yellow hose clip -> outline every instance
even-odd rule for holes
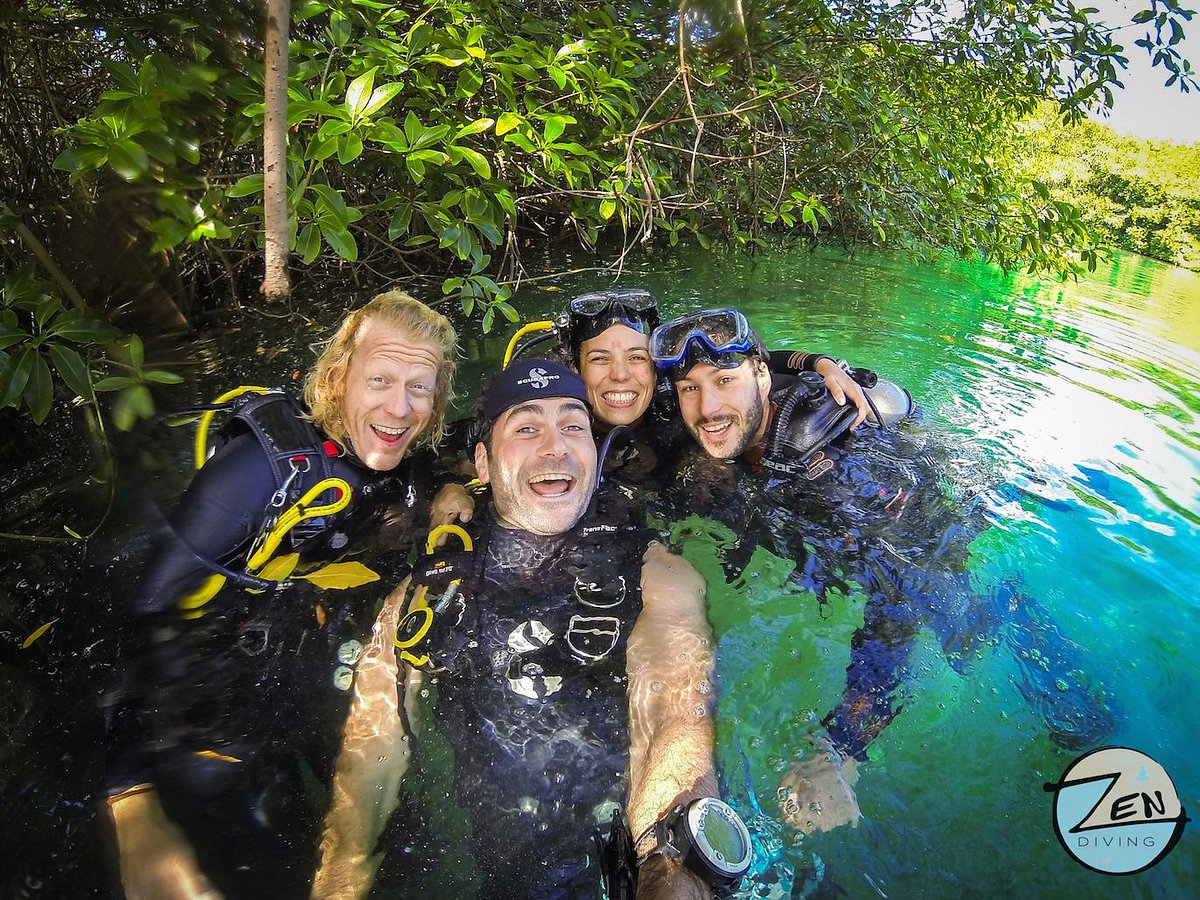
[[[433,553],[437,545],[437,539],[446,534],[452,534],[458,537],[467,551],[473,551],[473,541],[469,534],[461,526],[450,524],[443,524],[431,529],[427,538],[425,549],[427,555]]]
[[[200,418],[194,444],[195,460],[195,467],[198,471],[207,460],[207,434],[213,418],[218,410],[206,410]],[[271,393],[270,389],[264,387],[244,385],[231,390],[217,397],[212,403],[217,404],[225,403],[247,393],[256,393],[262,395]]]
[[[511,339],[507,347],[503,360],[502,368],[506,368],[510,363],[518,341],[527,334],[542,331],[554,329],[556,326],[556,322],[549,320],[530,323],[518,329]]]
[[[287,533],[300,522],[308,519],[337,513],[346,507],[351,499],[351,487],[345,480],[338,478],[326,478],[314,485],[294,504],[280,516],[272,528],[254,550],[247,562],[247,570],[254,570],[265,564],[271,557]],[[336,500],[319,505],[309,506],[320,494],[332,489],[341,492]]]
[[[430,606],[427,585],[420,585],[416,589],[408,611],[399,624],[393,645],[400,650],[400,657],[403,661],[419,667],[429,664],[429,656],[425,654],[418,655],[413,651],[425,638],[437,613],[441,613],[450,600],[457,592],[462,580],[458,577],[450,582],[445,594],[438,598],[435,606]],[[461,541],[466,551],[472,552],[474,548],[473,540],[467,531],[459,525],[443,524],[430,529],[425,546],[426,555],[431,555],[436,548],[438,539],[445,535],[454,535]]]

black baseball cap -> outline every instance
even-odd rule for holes
[[[552,360],[541,358],[517,360],[495,375],[485,390],[478,425],[486,430],[507,410],[519,404],[534,400],[552,398],[573,398],[587,404],[586,388],[579,375],[565,366]]]

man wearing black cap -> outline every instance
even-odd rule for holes
[[[479,479],[492,488],[491,501],[477,520],[468,550],[428,560],[386,602],[356,675],[355,698],[339,758],[313,896],[359,897],[369,888],[384,854],[375,850],[408,764],[425,673],[438,674],[435,720],[454,748],[457,800],[473,818],[472,848],[487,897],[579,896],[594,893],[598,875],[590,834],[611,821],[615,806],[625,807],[633,835],[641,835],[638,896],[705,897],[721,875],[662,847],[652,824],[689,803],[717,793],[712,767],[711,636],[704,614],[704,583],[687,562],[654,543],[647,551],[644,534],[596,501],[597,455],[580,376],[554,361],[521,360],[496,376],[484,393],[475,458]],[[421,854],[393,855],[384,864],[384,881],[398,857],[406,871],[422,865]]]

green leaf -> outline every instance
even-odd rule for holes
[[[111,409],[112,421],[119,431],[130,431],[136,423],[137,417],[133,410],[126,393],[121,393],[114,399]]]
[[[456,141],[464,137],[485,132],[495,124],[495,120],[486,117],[479,118],[468,124],[461,127],[456,133],[453,140]]]
[[[182,383],[184,379],[177,374],[169,371],[155,369],[143,372],[143,378],[148,382],[163,384],[178,384]]]
[[[323,162],[337,152],[340,144],[339,138],[332,137],[325,140],[315,140],[310,143],[309,148],[306,154],[307,159],[317,162]]]
[[[434,62],[451,68],[455,68],[469,62],[470,58],[469,54],[464,53],[460,56],[458,50],[447,50],[446,53],[431,52],[426,54],[421,57],[421,62]],[[449,55],[452,51],[455,55]]]
[[[360,118],[370,101],[373,90],[375,74],[379,67],[372,67],[352,81],[346,90],[345,99],[345,105],[354,119]]]
[[[57,170],[69,171],[73,175],[81,175],[99,168],[107,161],[108,155],[103,149],[95,147],[80,147],[69,149],[60,154],[53,162],[52,167]]]
[[[536,153],[537,149],[533,143],[522,133],[514,131],[504,136],[505,143],[512,143],[528,153]]]
[[[607,198],[601,201],[599,210],[601,217],[605,220],[609,220],[615,213],[617,206],[616,201],[610,198]]]
[[[55,367],[65,384],[79,396],[88,401],[93,401],[95,397],[92,387],[90,370],[80,354],[73,349],[59,344],[50,344],[49,351]]]
[[[156,253],[176,246],[187,239],[192,229],[189,223],[170,217],[163,217],[155,220],[148,226],[150,231],[157,236],[152,246],[152,252]]]
[[[320,253],[320,235],[316,226],[309,222],[300,232],[296,242],[295,251],[300,255],[303,262],[307,265],[312,263]]]
[[[450,155],[459,157],[466,160],[478,176],[485,179],[490,179],[492,175],[491,167],[486,157],[482,154],[470,148],[461,146],[452,146]]]
[[[340,10],[335,10],[330,17],[329,32],[331,42],[337,47],[344,47],[348,42],[351,36],[351,23],[348,16]]]
[[[346,228],[323,224],[320,226],[322,235],[331,248],[342,258],[351,261],[358,260],[358,248],[354,237]]]
[[[565,130],[567,122],[574,120],[570,117],[556,115],[552,115],[547,118],[544,124],[544,134],[546,143],[551,143],[561,136]]]
[[[450,127],[445,125],[441,125],[422,129],[414,139],[410,139],[410,150],[418,150],[430,147],[435,144],[443,141],[450,131]]]
[[[412,213],[412,205],[409,203],[402,203],[395,211],[389,223],[388,230],[388,239],[393,241],[407,234],[410,228]]]
[[[138,380],[127,376],[108,376],[95,382],[93,386],[96,391],[105,392],[120,390],[138,384]]]
[[[238,198],[253,195],[257,195],[263,193],[264,181],[264,177],[263,173],[254,173],[241,178],[231,187],[226,192],[227,197]]]
[[[130,365],[136,370],[140,370],[144,362],[144,346],[141,337],[136,334],[131,334],[127,343],[127,349]]]
[[[31,336],[15,326],[7,324],[0,324],[0,349],[6,348],[29,338]]]
[[[108,157],[109,165],[122,177],[128,181],[134,181],[146,173],[149,163],[146,151],[138,144],[130,139],[122,139],[111,145],[108,150]]]
[[[30,375],[23,392],[23,396],[35,423],[40,424],[44,421],[50,410],[53,399],[53,385],[49,368],[44,358],[40,354],[34,353]]]
[[[504,111],[496,121],[495,132],[497,136],[502,136],[520,126],[524,121],[523,117],[516,113],[509,111]]]
[[[49,321],[63,308],[61,302],[57,297],[51,296],[44,296],[37,304],[34,310],[35,318],[38,329],[44,328]]]
[[[583,54],[586,50],[588,45],[587,41],[582,39],[567,44],[561,47],[556,53],[554,58],[556,62],[562,60],[563,58],[577,54]]]
[[[0,408],[16,403],[22,395],[32,373],[35,359],[38,355],[36,348],[26,347],[9,358],[2,373],[0,373],[0,386],[3,390],[0,394]]]
[[[356,134],[350,134],[343,137],[340,142],[337,156],[340,163],[344,165],[349,163],[361,156],[363,149],[363,143],[360,137]]]
[[[139,384],[128,389],[129,401],[134,412],[142,418],[152,417],[154,413],[154,402],[147,386]]]
[[[322,141],[331,137],[336,137],[344,134],[350,131],[354,126],[348,121],[341,119],[327,119],[318,130],[316,135],[317,139]]]
[[[372,115],[380,110],[402,91],[404,86],[401,82],[393,82],[377,87],[373,92],[361,113],[363,117]]]
[[[408,33],[409,51],[410,55],[418,53],[427,45],[434,31],[433,26],[427,22],[423,21],[413,27]]]

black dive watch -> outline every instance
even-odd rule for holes
[[[677,806],[647,829],[635,844],[638,868],[658,855],[677,860],[711,886],[720,897],[734,891],[751,864],[752,846],[748,830],[736,811],[720,799],[705,796]]]

